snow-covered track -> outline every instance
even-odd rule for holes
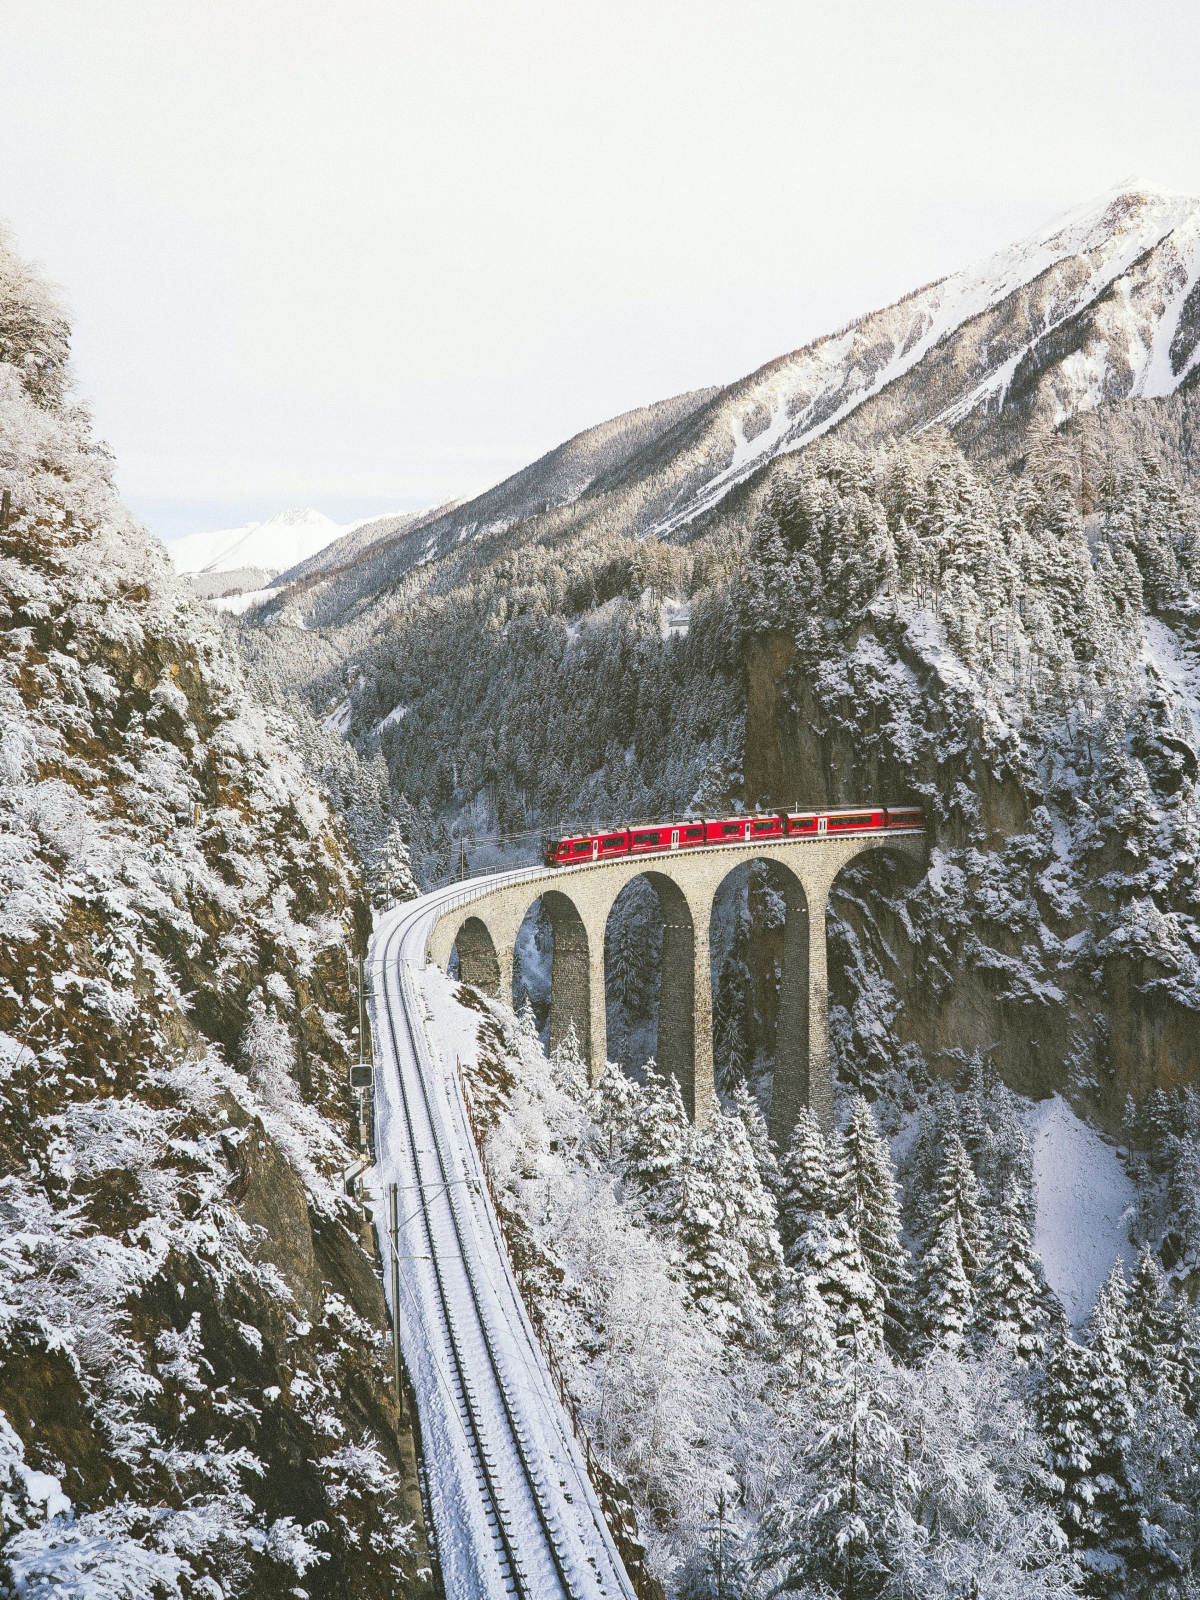
[[[418,1406],[434,1535],[446,1596],[633,1600],[634,1592],[609,1533],[581,1452],[521,1300],[483,1177],[454,1065],[440,1057],[417,980],[433,923],[445,910],[487,888],[552,873],[533,867],[435,891],[384,916],[376,932],[371,952],[373,1034],[375,1039],[377,1179],[400,1185],[400,1296],[394,1311]],[[381,1240],[388,1236],[382,1209],[378,1215]]]

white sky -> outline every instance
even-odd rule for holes
[[[347,0],[147,0],[0,0],[0,215],[64,287],[75,314],[78,369],[130,503],[164,536],[241,522],[290,505],[314,505],[342,521],[378,509],[421,506],[492,482],[581,428],[651,399],[731,378],[1024,233],[1132,174],[1200,193],[1200,9],[1193,4],[869,4],[669,3],[414,5]]]

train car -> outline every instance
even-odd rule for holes
[[[543,858],[546,866],[555,867],[574,863],[581,864],[592,859],[594,840],[593,835],[568,837],[560,840],[547,837],[543,842]]]
[[[672,834],[678,831],[667,825],[655,825],[635,829],[630,831],[630,853],[637,854],[670,850],[672,846]]]
[[[889,805],[888,810],[888,827],[925,827],[925,812],[917,805]]]
[[[814,838],[849,833],[896,829],[918,829],[924,826],[923,809],[916,806],[883,808],[866,807],[807,812],[762,813],[715,819],[693,819],[665,824],[652,824],[544,842],[544,863],[552,867],[708,846],[799,838]]]
[[[820,814],[815,812],[787,813],[784,819],[788,836],[793,837],[815,836],[819,832]]]
[[[841,809],[827,812],[821,816],[825,826],[823,830],[831,834],[882,829],[886,826],[886,815],[884,809],[872,809],[863,808],[855,810]]]

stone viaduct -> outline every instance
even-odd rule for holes
[[[442,914],[431,931],[426,957],[445,970],[457,944],[461,979],[512,1003],[515,940],[528,911],[540,897],[554,931],[549,1040],[551,1050],[566,1036],[572,1021],[594,1081],[607,1057],[605,935],[609,914],[625,885],[643,875],[657,893],[664,921],[657,1061],[660,1071],[676,1076],[690,1117],[703,1122],[713,1101],[712,1012],[709,931],[715,894],[732,869],[757,859],[779,864],[787,910],[769,1133],[780,1145],[787,1142],[801,1107],[810,1106],[828,1131],[833,1121],[833,1081],[828,1029],[826,910],[833,881],[847,864],[868,851],[884,848],[925,860],[926,840],[919,830],[721,845],[554,869],[516,884],[500,885]]]

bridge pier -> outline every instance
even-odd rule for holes
[[[593,1084],[602,1070],[607,1047],[604,953],[607,919],[622,889],[635,877],[645,876],[657,892],[664,919],[658,1067],[677,1078],[688,1115],[701,1124],[710,1116],[714,1100],[709,926],[715,894],[732,869],[749,860],[775,861],[784,868],[786,916],[769,1134],[784,1149],[802,1107],[811,1108],[827,1132],[833,1127],[834,1100],[829,1029],[826,916],[830,890],[841,869],[868,850],[884,848],[924,859],[926,846],[923,833],[834,837],[803,843],[765,841],[565,869],[519,884],[499,887],[440,917],[431,934],[426,956],[444,969],[457,943],[462,979],[511,1003],[514,946],[521,921],[540,896],[555,931],[549,1038],[551,1050],[567,1036],[572,1020]]]

